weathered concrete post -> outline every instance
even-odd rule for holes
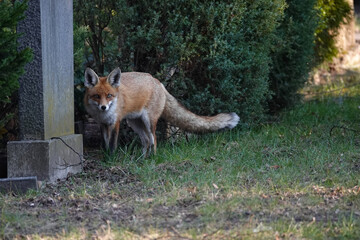
[[[7,147],[8,161],[8,178],[18,177],[37,176],[37,180],[45,180],[54,181],[60,178],[64,178],[70,172],[74,173],[82,170],[79,155],[83,154],[82,135],[74,135],[74,97],[73,78],[74,74],[73,65],[73,0],[29,0],[25,19],[18,25],[18,31],[23,33],[20,43],[23,47],[28,46],[32,48],[34,53],[34,60],[25,67],[26,73],[20,80],[19,101],[20,141],[9,142]]]

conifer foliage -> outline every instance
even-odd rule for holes
[[[18,44],[17,40],[20,34],[16,30],[17,23],[24,18],[24,12],[28,6],[26,1],[21,2],[16,1],[12,3],[8,0],[1,0],[0,3],[0,103],[4,103],[9,102],[9,98],[14,91],[18,89],[19,86],[18,79],[24,72],[24,65],[31,60],[32,53],[29,47],[20,51],[18,49]]]

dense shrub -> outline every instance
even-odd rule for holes
[[[85,65],[90,61],[88,57],[89,56],[88,52],[91,51],[86,43],[86,40],[89,36],[89,32],[85,26],[79,26],[76,24],[74,24],[74,31],[73,29],[74,37],[73,35],[74,41],[74,97],[75,105],[74,103],[75,111],[75,120],[78,121],[83,119],[86,113],[83,102],[84,94],[85,90],[83,86],[83,82]]]
[[[74,6],[74,23],[75,29],[74,33],[75,37],[74,39],[75,47],[75,52],[78,52],[79,48],[83,50],[87,61],[87,65],[92,66],[96,72],[103,74],[106,64],[114,60],[111,57],[114,52],[116,56],[117,46],[115,41],[117,38],[109,27],[109,25],[113,20],[115,10],[120,6],[122,6],[123,0],[76,0],[73,2]],[[86,45],[81,45],[81,40],[85,41]],[[75,59],[75,64],[79,63],[79,59]],[[89,56],[89,49],[91,53]]]
[[[16,1],[13,5],[10,0],[4,0],[0,2],[0,75],[0,103],[9,102],[9,98],[14,91],[19,87],[18,79],[24,72],[24,66],[31,58],[31,50],[28,48],[18,52],[18,45],[17,40],[19,35],[16,31],[17,22],[24,18],[24,11],[26,10],[27,4],[25,1],[21,3]]]
[[[268,78],[271,61],[270,52],[274,38],[274,32],[283,16],[284,4],[283,0],[271,1],[264,0],[254,1],[239,0],[235,1],[196,1],[141,0],[137,1],[114,1],[113,9],[104,9],[104,14],[109,16],[109,24],[100,23],[104,18],[98,16],[101,10],[93,10],[96,14],[91,18],[99,22],[92,25],[102,28],[106,25],[110,29],[107,33],[118,37],[118,57],[113,54],[108,55],[113,62],[108,61],[109,68],[104,67],[105,71],[110,71],[113,66],[119,64],[122,69],[148,72],[156,76],[165,84],[169,91],[184,103],[190,109],[200,114],[212,114],[222,111],[234,111],[239,113],[244,123],[261,119],[265,111],[264,106],[270,95],[268,89]],[[99,6],[99,1],[93,0],[83,4],[92,4],[93,9]],[[170,71],[176,71],[172,78],[168,76]],[[85,21],[79,21],[78,24],[85,24]],[[88,9],[84,7],[76,10]],[[93,45],[89,39],[89,45]]]
[[[117,0],[78,0],[74,2],[75,12],[75,22],[85,33],[86,44],[82,46],[87,60],[81,66],[90,65],[101,74],[110,72],[115,66],[120,66],[123,71],[139,71],[151,73],[164,83],[168,90],[192,110],[200,114],[213,114],[223,111],[234,111],[240,114],[243,124],[261,120],[268,110],[275,112],[294,105],[301,97],[296,93],[304,85],[312,68],[335,54],[334,37],[340,24],[348,20],[349,7],[345,0],[283,0],[270,1],[264,0],[253,1],[239,0],[232,1],[172,0],[139,0],[135,1]]]
[[[301,99],[298,90],[303,87],[309,76],[309,73],[315,65],[314,57],[315,41],[315,37],[314,33],[318,25],[318,16],[315,8],[317,0],[287,0],[288,5],[285,11],[285,16],[280,26],[277,30],[277,39],[272,54],[273,65],[270,75],[270,88],[273,93],[273,97],[269,102],[271,111],[275,112],[286,107],[292,106]]]
[[[26,1],[21,3],[17,1],[13,3],[9,0],[2,0],[0,3],[0,141],[0,147],[3,141],[8,138],[3,138],[3,134],[6,134],[8,129],[3,128],[12,117],[17,105],[17,97],[11,97],[18,88],[19,86],[18,79],[24,72],[24,66],[31,58],[32,54],[29,48],[19,51],[17,40],[19,35],[16,31],[17,22],[24,18],[24,12],[26,9],[27,5]]]
[[[290,107],[299,102],[301,98],[297,91],[302,88],[308,79],[310,73],[313,68],[336,55],[338,51],[335,45],[335,38],[341,25],[349,20],[351,11],[349,4],[344,0],[287,0],[287,7],[285,11],[285,16],[280,26],[277,30],[277,39],[274,50],[272,54],[273,65],[270,76],[270,88],[273,93],[273,97],[269,102],[271,111],[276,112],[286,107]]]

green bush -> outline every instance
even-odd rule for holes
[[[114,13],[117,8],[122,5],[123,0],[76,0],[73,2],[74,6],[74,49],[76,58],[75,59],[75,71],[80,70],[76,67],[82,67],[83,63],[80,55],[80,51],[83,51],[83,58],[86,62],[85,65],[92,67],[98,74],[104,74],[107,65],[116,66],[110,62],[116,62],[115,58],[118,54],[118,50],[116,41],[117,37],[109,27],[109,24],[114,21]],[[81,69],[82,74],[85,69]]]
[[[213,114],[224,111],[235,111],[241,116],[243,124],[262,119],[264,115],[266,103],[270,96],[268,89],[268,77],[271,63],[270,52],[275,36],[275,30],[283,16],[284,6],[284,0],[269,1],[265,0],[253,1],[240,0],[232,1],[181,1],[157,0],[153,1],[141,0],[136,2],[122,1],[112,1],[114,9],[106,9],[101,12],[100,9],[93,10],[94,14],[90,18],[97,22],[91,25],[100,27],[99,31],[94,31],[87,25],[92,35],[99,33],[102,27],[107,26],[107,33],[117,37],[117,46],[112,53],[103,51],[107,63],[104,64],[104,72],[110,71],[113,66],[119,65],[125,71],[141,71],[151,73],[162,81],[170,92],[192,110],[200,114]],[[90,4],[92,8],[98,7],[97,0],[92,0],[83,4]],[[168,76],[170,71],[176,71],[172,77]],[[78,21],[77,25],[86,24],[85,21]],[[92,41],[88,39],[89,46],[93,47]],[[84,6],[76,11],[89,8]],[[101,13],[109,17],[99,17]],[[110,20],[102,23],[103,19]]]
[[[163,82],[167,89],[187,107],[199,114],[211,114],[234,111],[240,115],[243,124],[261,120],[269,110],[273,112],[292,106],[301,99],[298,90],[302,88],[307,80],[310,72],[316,65],[327,59],[336,52],[334,38],[340,25],[348,19],[350,9],[345,0],[282,0],[271,1],[261,0],[256,1],[236,0],[219,1],[145,0],[130,1],[120,0],[79,0],[74,2],[76,14],[75,23],[86,32],[84,49],[85,65],[91,65],[101,74],[110,72],[115,66],[120,66],[123,71],[140,71],[150,73]]]
[[[0,0],[0,141],[0,145],[2,148],[2,145],[7,138],[2,137],[8,132],[4,127],[9,120],[13,118],[15,110],[17,106],[17,99],[15,95],[12,99],[11,97],[19,87],[18,79],[24,72],[24,65],[31,60],[32,56],[31,50],[29,48],[19,51],[17,40],[19,35],[16,31],[17,22],[24,18],[24,12],[27,7],[27,2],[25,1],[21,3],[17,1],[13,3],[9,0]]]
[[[277,38],[272,55],[273,66],[269,76],[270,80],[270,88],[274,95],[269,102],[270,110],[276,112],[282,109],[294,106],[302,98],[298,92],[304,85],[308,79],[312,69],[325,61],[331,60],[338,52],[335,43],[336,36],[341,25],[349,20],[351,11],[349,4],[344,0],[287,0],[288,6],[285,11],[285,17],[277,31]]]
[[[87,43],[86,44],[86,39],[90,36],[88,30],[85,26],[79,26],[76,24],[74,24],[73,36],[74,46],[74,94],[75,120],[78,121],[83,120],[86,113],[84,106],[83,101],[85,90],[83,86],[84,76],[84,70],[89,61],[90,63],[89,57],[89,53],[90,49]]]
[[[27,7],[26,1],[21,3],[16,1],[13,5],[10,0],[2,0],[0,3],[0,28],[1,26],[0,35],[0,104],[10,102],[9,98],[14,91],[17,90],[19,86],[18,79],[24,72],[24,65],[31,60],[31,50],[28,48],[18,52],[18,45],[17,40],[19,35],[16,31],[17,22],[24,18],[24,12]]]
[[[273,93],[273,97],[269,102],[271,112],[276,112],[284,108],[292,106],[298,102],[301,98],[297,91],[303,87],[309,76],[310,72],[315,65],[314,57],[315,41],[315,37],[314,33],[318,25],[318,17],[315,8],[317,0],[287,0],[288,5],[285,11],[285,16],[280,26],[277,30],[277,37],[272,54],[272,59],[273,65],[269,76],[270,80],[270,88]]]

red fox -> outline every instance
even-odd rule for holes
[[[158,119],[162,117],[171,124],[176,126],[186,131],[198,133],[207,132],[211,132],[227,128],[232,129],[239,123],[239,116],[235,113],[221,113],[212,117],[196,115],[185,108],[171,95],[170,95],[161,82],[147,73],[132,72],[121,73],[120,68],[116,68],[106,77],[99,77],[92,69],[87,68],[85,72],[85,79],[84,83],[86,90],[84,100],[85,107],[87,111],[100,125],[106,148],[112,152],[116,149],[119,129],[121,120],[125,119],[130,127],[139,135],[143,148],[144,155],[149,155],[152,146],[155,154],[157,145],[155,132]]]

